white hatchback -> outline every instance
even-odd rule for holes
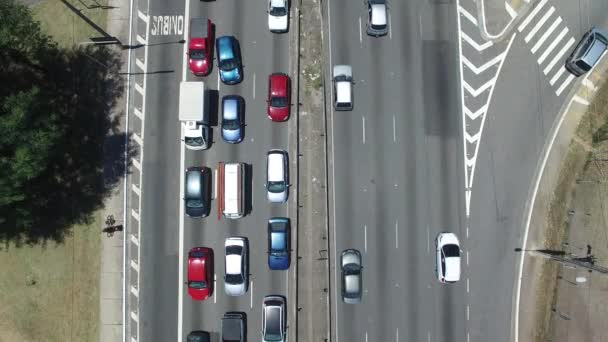
[[[436,273],[439,281],[443,283],[454,283],[459,281],[461,273],[461,260],[459,242],[457,236],[453,233],[440,233],[436,239]]]
[[[335,110],[340,111],[351,110],[353,109],[352,86],[353,82],[352,73],[352,69],[350,65],[335,65],[333,68],[334,94],[334,106]]]
[[[239,296],[245,294],[248,288],[248,246],[246,238],[240,237],[230,237],[225,240],[225,275],[224,279],[225,289],[225,293],[230,296]]]
[[[288,32],[288,19],[289,13],[288,0],[268,0],[268,24],[270,32],[279,33]]]
[[[285,150],[272,149],[267,154],[267,164],[266,183],[267,197],[270,202],[274,203],[278,203],[287,201],[289,184],[288,171],[288,154]]]

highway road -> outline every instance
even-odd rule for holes
[[[240,94],[246,101],[245,122],[245,139],[241,144],[231,145],[222,141],[217,127],[213,129],[214,142],[210,150],[204,151],[184,150],[180,143],[180,128],[177,117],[179,89],[179,81],[201,79],[191,75],[184,63],[184,46],[176,42],[185,35],[150,36],[148,70],[172,70],[173,72],[148,75],[146,94],[145,147],[142,199],[141,285],[140,310],[141,341],[182,341],[191,330],[208,330],[219,338],[221,316],[228,311],[241,311],[247,313],[249,341],[257,339],[261,328],[261,306],[264,295],[275,294],[287,296],[288,305],[295,306],[289,283],[295,281],[293,267],[288,271],[269,271],[266,260],[267,237],[266,226],[267,219],[274,216],[288,216],[291,201],[287,204],[271,204],[267,202],[264,185],[266,152],[272,148],[289,149],[289,123],[273,123],[266,116],[267,76],[273,72],[290,72],[289,51],[290,34],[272,34],[268,31],[265,4],[227,0],[215,2],[174,2],[150,1],[150,16],[171,15],[190,17],[208,17],[215,23],[215,36],[234,35],[240,43],[244,66],[244,81],[238,85],[228,86],[219,82],[216,64],[210,76],[202,78],[211,89],[219,90],[219,97],[230,94]],[[216,170],[219,161],[239,161],[248,163],[252,170],[252,209],[250,214],[238,220],[217,219],[217,201],[213,200],[211,216],[198,220],[185,217],[180,210],[180,186],[184,167],[204,165]],[[250,253],[250,269],[252,285],[245,296],[233,298],[224,295],[223,282],[224,263],[223,241],[230,236],[244,236],[249,239]],[[186,260],[188,250],[196,245],[214,248],[216,281],[214,295],[203,302],[194,302],[179,279],[186,280]],[[290,311],[288,322],[293,318]]]
[[[454,4],[426,3],[415,1],[390,2],[390,32],[385,38],[366,37],[367,8],[363,1],[332,0],[324,9],[329,29],[329,62],[326,66],[326,74],[331,76],[331,65],[351,64],[354,77],[354,110],[350,112],[329,112],[331,166],[330,171],[330,187],[332,194],[330,204],[330,229],[333,249],[332,275],[333,295],[332,304],[332,337],[334,341],[466,341],[465,326],[466,281],[451,285],[440,284],[435,278],[434,239],[439,232],[448,231],[464,236],[464,218],[463,175],[458,70],[457,18]],[[363,301],[357,305],[343,304],[340,298],[339,261],[340,252],[347,248],[355,248],[361,251],[363,259]],[[469,269],[463,263],[463,280],[468,275]]]

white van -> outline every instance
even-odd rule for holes
[[[223,182],[222,203],[222,213],[224,217],[232,219],[238,219],[245,215],[245,163],[225,163],[223,166],[223,173],[222,178]]]

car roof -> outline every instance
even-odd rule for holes
[[[285,7],[285,0],[270,0],[271,7]]]
[[[270,82],[270,88],[271,96],[286,96],[287,84],[288,80],[288,76],[282,73],[274,73],[269,76]]]
[[[586,54],[583,58],[586,63],[591,66],[595,65],[595,64],[599,59],[607,47],[606,43],[600,39],[598,39],[597,34],[594,34],[594,39],[591,45]]]
[[[380,4],[376,3],[371,5],[372,13],[371,19],[372,23],[372,25],[386,25],[387,21],[386,12],[386,7],[384,3]]]
[[[238,98],[234,96],[224,96],[222,99],[223,110],[222,113],[223,118],[226,119],[232,120],[237,119]]]
[[[268,176],[268,181],[284,181],[284,160],[285,156],[283,151],[270,151],[267,156],[268,160],[268,164],[267,168]]]
[[[225,259],[226,267],[226,273],[229,274],[241,274],[242,270],[241,265],[242,258],[241,255],[229,254],[231,255],[226,255],[226,261]]]
[[[341,82],[336,82],[336,98],[338,103],[351,103],[352,93],[352,83],[348,81],[339,81]]]
[[[234,52],[232,46],[232,42],[234,38],[231,36],[222,36],[218,38],[217,39],[218,51],[222,59],[233,58],[234,56]]]
[[[191,252],[196,252],[200,251],[205,252],[204,257],[192,257],[191,258],[189,254],[188,263],[188,280],[201,280],[205,279],[206,263],[209,256],[205,248],[194,248],[189,251]]]
[[[197,168],[189,168],[186,172],[186,183],[185,196],[188,198],[198,198],[202,197],[202,170]]]
[[[461,268],[460,261],[460,257],[448,257],[450,258],[445,258],[445,271],[444,269],[445,274],[444,279],[447,281],[455,281],[459,280],[460,276],[460,266]]]

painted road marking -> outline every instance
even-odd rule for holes
[[[216,294],[217,296],[217,276],[214,272],[214,292],[213,290],[214,303],[218,302],[217,301]]]
[[[551,62],[544,70],[545,75],[550,71],[557,62],[570,48],[573,44],[574,44],[575,40],[574,38],[570,38],[570,40],[563,47],[560,51],[554,58]]]
[[[251,280],[250,283],[250,308],[254,307],[253,306],[253,288],[254,290],[253,284],[253,280]]]
[[[367,227],[368,226],[364,225],[364,249],[367,254]]]
[[[254,71],[253,76],[253,88],[252,93],[253,99],[255,99],[256,91],[256,74]]]
[[[398,242],[399,240],[398,235],[399,237],[398,232],[398,221],[396,221],[395,224],[395,246],[398,250]]]
[[[462,7],[460,6],[458,6],[458,8],[459,12],[469,20],[472,24],[476,26],[478,25],[476,17],[474,16]]]
[[[362,116],[362,141],[364,145],[366,140],[365,127],[365,118],[366,117]]]
[[[393,116],[393,139],[395,143],[396,141],[396,119],[394,114]]]
[[[184,26],[187,25],[184,20],[184,16],[180,15],[173,15],[171,16],[152,16],[152,26],[150,32],[151,35],[161,35],[165,36],[170,35],[180,35],[184,34]]]
[[[561,22],[563,18],[559,17],[558,17],[536,43],[532,48],[531,50],[534,55],[536,52],[548,37],[556,28]]]
[[[550,85],[553,86],[555,83],[562,75],[566,70],[565,67],[561,67],[555,74],[551,79],[550,81]]]
[[[468,36],[465,32],[461,32],[462,38],[463,39],[478,52],[481,52],[490,47],[494,45],[492,41],[486,41],[485,43],[481,44],[477,43],[474,39]]]
[[[219,93],[220,87],[220,73],[218,70],[217,77],[217,89]]]
[[[571,74],[570,74],[558,89],[556,92],[556,95],[559,96],[568,85],[574,80],[575,76]]]
[[[542,0],[526,18],[522,24],[517,28],[520,32],[524,30],[526,27],[541,9],[547,2],[547,0]]]
[[[538,31],[544,24],[553,13],[556,9],[553,7],[551,7],[540,20],[536,24],[533,28],[524,39],[527,44],[534,36],[535,36]]]
[[[389,10],[388,17],[389,34],[389,39],[392,39],[392,29],[391,18],[391,14]]]
[[[505,8],[509,15],[512,19],[516,17],[517,16],[517,12],[511,7],[509,3],[505,1]]]
[[[569,30],[566,26],[560,33],[551,43],[547,49],[546,49],[538,60],[538,64],[541,65],[544,61],[546,58],[557,45],[563,38],[567,33]],[[547,75],[547,71],[543,74]]]
[[[466,287],[467,289],[467,293],[471,292],[470,291],[469,277],[468,279],[467,277],[466,283],[467,283]]]
[[[359,36],[360,44],[362,47],[362,24],[361,17],[359,17]]]

